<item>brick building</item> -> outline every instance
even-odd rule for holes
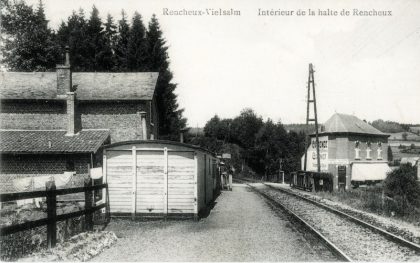
[[[69,68],[65,72],[62,67],[55,72],[38,72],[30,73],[6,72],[0,73],[0,98],[1,102],[0,115],[1,120],[0,129],[32,129],[37,130],[66,129],[67,117],[67,93],[75,89],[75,120],[77,127],[85,129],[110,129],[112,143],[122,141],[144,139],[156,139],[158,132],[156,104],[154,98],[154,91],[157,79],[159,73],[71,73]]]
[[[3,182],[8,175],[24,176],[31,175],[60,174],[70,169],[80,173],[88,172],[87,167],[98,167],[102,165],[102,145],[123,141],[156,139],[158,134],[158,117],[154,93],[158,75],[154,72],[130,73],[72,73],[69,63],[68,53],[66,56],[66,64],[57,66],[56,72],[0,72],[0,155],[1,159],[0,174]]]
[[[333,176],[334,189],[342,188],[348,189],[351,184],[356,185],[366,182],[375,181],[380,181],[386,178],[386,173],[390,170],[387,163],[388,135],[381,132],[365,122],[352,115],[340,114],[336,113],[331,118],[326,121],[319,134],[319,143],[321,172],[330,172]],[[310,134],[311,143],[307,150],[307,159],[306,170],[311,171],[317,171],[317,159],[315,134]],[[303,170],[304,155],[302,158],[302,168]]]
[[[3,192],[8,191],[20,191],[24,189],[31,190],[45,187],[45,182],[40,182],[53,176],[57,182],[59,178],[63,179],[63,173],[67,172],[85,175],[89,173],[89,168],[94,167],[101,166],[102,162],[102,145],[110,143],[110,135],[109,130],[103,129],[87,129],[76,132],[77,134],[70,136],[66,130],[0,130],[0,150],[1,154],[0,183],[0,187]],[[26,180],[20,180],[23,178],[30,178],[33,177],[39,177],[33,182]],[[64,176],[65,180],[69,181],[73,178]],[[31,182],[35,184],[35,188],[30,186]],[[21,185],[23,182],[25,186],[18,187],[17,184]]]

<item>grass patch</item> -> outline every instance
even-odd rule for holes
[[[317,192],[316,194],[321,197],[333,201],[343,203],[353,208],[383,216],[392,217],[420,226],[420,207],[409,204],[405,204],[405,209],[402,203],[404,201],[397,197],[391,198],[382,194],[383,187],[381,184],[376,186],[369,186],[345,191],[325,192]]]

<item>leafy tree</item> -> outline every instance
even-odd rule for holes
[[[48,21],[45,16],[44,9],[42,1],[40,1],[37,9],[33,10],[32,6],[27,6],[24,1],[11,2],[3,0],[2,4],[1,15],[2,21],[1,25],[2,37],[5,43],[2,52],[4,57],[3,61],[11,70],[18,71],[44,71],[53,69],[59,56],[59,49],[55,41],[53,32],[48,27]]]
[[[420,187],[417,181],[416,182],[417,172],[416,167],[411,166],[411,164],[403,164],[397,169],[390,172],[384,182],[384,188],[385,194],[391,197],[399,202],[399,205],[402,209],[403,216],[407,210],[411,206],[420,206]]]
[[[254,145],[255,141],[255,136],[260,129],[263,125],[263,121],[261,117],[257,116],[255,112],[251,109],[247,108],[247,109],[242,110],[239,116],[233,119],[231,131],[232,131],[232,139],[239,143],[242,147],[246,148],[250,148]]]
[[[214,117],[207,122],[204,128],[204,132],[206,136],[211,137],[228,142],[230,142],[230,128],[232,120],[230,119],[225,119],[221,120],[216,114]]]
[[[147,58],[146,51],[147,53],[146,46],[146,40],[145,38],[146,34],[146,30],[144,25],[142,19],[141,15],[135,11],[132,21],[132,25],[129,33],[128,46],[128,69],[131,71],[145,71],[147,68],[146,62]]]
[[[286,169],[287,172],[292,172],[288,168],[286,163],[290,163],[294,156],[289,153],[295,150],[288,147],[296,147],[291,145],[292,140],[291,139],[281,123],[274,124],[269,118],[264,124],[257,134],[256,136],[255,149],[263,155],[259,157],[260,162],[264,164],[263,168],[266,175],[267,176],[274,174],[277,174],[280,168],[280,159],[282,159],[282,163],[286,164],[282,168],[283,172]]]
[[[175,92],[176,84],[172,83],[173,76],[169,68],[169,63],[166,44],[156,16],[153,15],[149,24],[146,36],[147,58],[147,70],[159,72],[159,77],[157,83],[155,94],[158,108],[159,108],[159,132],[161,138],[165,139],[178,140],[179,132],[186,127],[186,120],[183,116],[183,109],[179,109]]]
[[[281,158],[282,164],[281,170],[288,174],[293,171],[300,169],[300,159],[304,152],[305,144],[305,133],[302,131],[298,133],[293,131],[286,131],[285,127],[280,123],[274,123],[270,119],[265,122],[254,112],[250,109],[244,109],[241,114],[233,119],[221,119],[216,115],[209,120],[204,128],[205,136],[210,141],[224,142],[220,145],[228,145],[234,143],[239,144],[240,148],[238,157],[241,161],[235,161],[236,167],[249,167],[259,174],[265,174],[266,178],[270,180],[269,176],[279,173]],[[212,144],[202,138],[198,140],[193,138],[194,143],[198,142],[199,145],[206,147],[210,144],[210,147],[215,148]]]
[[[287,136],[288,143],[287,144],[287,152],[285,156],[285,160],[283,163],[283,170],[287,173],[291,173],[289,172],[300,170],[301,168],[301,158],[303,155],[305,151],[305,141],[306,135],[303,131],[298,133],[293,131],[290,131]]]

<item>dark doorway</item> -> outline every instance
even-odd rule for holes
[[[346,186],[346,166],[338,166],[338,188],[341,189],[345,190]]]

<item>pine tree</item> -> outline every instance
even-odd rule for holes
[[[118,71],[127,71],[128,69],[128,42],[130,30],[124,10],[122,10],[121,15],[122,16],[118,23],[118,34],[116,38],[115,55],[116,59],[116,63],[115,70]]]
[[[159,129],[160,137],[164,139],[177,140],[181,129],[184,129],[186,125],[186,120],[183,116],[183,109],[179,109],[179,106],[177,102],[177,97],[174,92],[177,84],[171,83],[173,76],[169,69],[169,64],[166,44],[164,39],[157,19],[155,15],[153,15],[149,24],[146,38],[147,42],[147,66],[149,71],[155,71],[159,72],[159,76],[155,93],[157,104],[159,111]]]
[[[109,14],[107,16],[107,21],[104,26],[105,26],[105,30],[104,32],[106,40],[110,43],[110,46],[115,46],[116,36],[117,31],[117,27],[114,23],[113,21],[113,17]]]
[[[87,51],[87,57],[89,64],[86,70],[91,71],[108,71],[113,68],[112,53],[111,45],[110,47],[106,40],[105,34],[102,27],[102,22],[99,16],[99,12],[97,8],[93,5],[91,15],[87,24],[87,38],[86,36],[87,44],[86,43]]]
[[[147,69],[146,62],[147,57],[146,52],[146,40],[145,38],[146,34],[146,30],[144,24],[143,24],[141,15],[139,13],[135,12],[132,20],[132,24],[129,35],[128,44],[128,69],[131,71],[144,71]]]
[[[87,24],[84,13],[83,9],[79,9],[79,11],[77,14],[74,10],[72,14],[68,19],[67,24],[63,22],[60,26],[57,33],[57,38],[61,48],[63,48],[68,45],[70,48],[70,62],[74,71],[86,71],[88,67],[89,63],[87,56],[87,43],[86,39],[87,33]]]
[[[53,32],[48,27],[48,20],[46,20],[42,1],[40,1],[37,10],[34,11],[32,7],[27,5],[22,1],[18,2],[6,3],[2,12],[2,35],[5,34],[5,46],[3,51],[4,61],[11,70],[20,71],[42,71],[51,70],[55,67],[55,63],[58,57],[58,46],[56,45]]]
[[[163,37],[163,34],[161,30],[157,19],[155,15],[153,15],[149,24],[147,35],[148,61],[147,63],[150,71],[156,71],[167,70],[169,66],[168,59],[166,42]]]
[[[107,52],[107,57],[109,61],[108,62],[110,66],[112,67],[107,70],[115,71],[117,70],[117,66],[115,51],[117,35],[117,26],[114,24],[112,16],[108,13],[106,23],[104,24],[105,28],[104,32],[105,44],[104,42],[105,49]]]

